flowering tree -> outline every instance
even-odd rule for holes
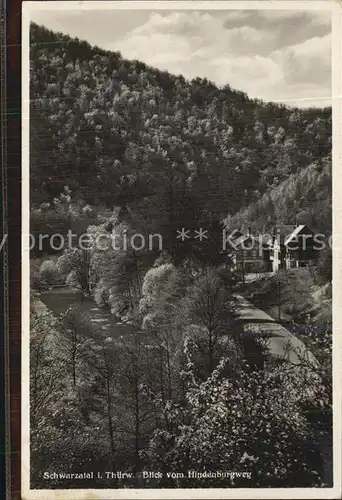
[[[182,342],[183,329],[185,322],[181,298],[182,299],[184,292],[184,280],[182,275],[172,263],[161,260],[157,260],[155,266],[148,271],[144,278],[140,303],[139,311],[142,321],[142,327],[143,331],[148,332],[155,341],[159,363],[160,398],[164,401],[171,398],[174,391],[175,379],[179,377],[180,346]]]

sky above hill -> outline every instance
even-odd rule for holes
[[[138,59],[150,65],[175,74],[183,74],[186,78],[205,77],[220,86],[227,84],[236,89],[244,91],[250,96],[302,107],[331,105],[331,20],[329,11],[261,10],[189,11],[92,10],[64,11],[60,8],[52,11],[35,11],[31,13],[31,20],[52,30],[85,40],[92,44],[108,50],[120,51],[124,58]]]

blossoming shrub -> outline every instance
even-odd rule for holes
[[[190,382],[184,405],[167,404],[164,411],[166,425],[156,430],[146,454],[151,465],[167,471],[184,471],[184,479],[171,479],[165,474],[159,483],[164,487],[172,486],[185,487],[294,487],[317,486],[321,484],[320,470],[321,466],[319,454],[315,447],[311,429],[306,419],[295,391],[289,391],[284,387],[280,371],[272,368],[255,371],[246,366],[231,376],[224,359],[210,377],[204,382],[198,384],[193,376],[189,377]],[[223,471],[250,472],[251,478],[216,477],[203,479],[188,477],[187,470],[204,471]]]

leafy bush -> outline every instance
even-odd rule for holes
[[[58,285],[63,283],[63,275],[62,275],[54,261],[50,260],[46,260],[42,262],[40,267],[38,277],[40,287],[47,288],[53,286]]]
[[[187,80],[182,77],[159,71],[138,61],[129,61],[61,34],[57,34],[32,24],[31,85],[32,146],[30,150],[33,171],[32,200],[41,199],[41,183],[46,177],[46,165],[50,166],[49,174],[70,184],[80,198],[95,206],[101,202],[110,207],[132,203],[147,220],[154,221],[166,240],[170,232],[170,220],[174,229],[207,218],[207,214],[233,213],[258,199],[272,187],[290,179],[271,200],[265,198],[255,212],[271,213],[265,204],[278,203],[281,216],[294,215],[289,210],[283,211],[284,202],[300,201],[300,209],[307,208],[309,198],[317,216],[324,212],[330,217],[327,200],[331,199],[331,174],[320,161],[331,152],[331,108],[303,110],[251,99],[246,95],[227,86],[220,88],[206,79]],[[311,164],[313,165],[298,185],[305,200],[296,191],[296,175]],[[201,252],[211,244],[209,240],[196,247]],[[187,246],[182,245],[178,249],[182,254]],[[51,163],[51,153],[56,161]],[[93,92],[96,87],[102,92]]]

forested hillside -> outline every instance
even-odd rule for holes
[[[73,191],[88,203],[102,203],[110,207],[129,203],[150,221],[157,219],[158,229],[184,224],[185,211],[189,219],[203,220],[210,214],[219,217],[228,213],[234,213],[256,201],[271,188],[279,185],[292,174],[293,183],[302,170],[331,152],[331,109],[289,109],[284,106],[250,99],[241,92],[231,89],[229,85],[219,88],[206,79],[185,80],[181,75],[177,76],[147,66],[139,61],[127,61],[118,53],[105,51],[64,35],[56,34],[36,25],[31,26],[31,180],[33,204],[45,201],[42,187],[48,176],[72,186]]]

